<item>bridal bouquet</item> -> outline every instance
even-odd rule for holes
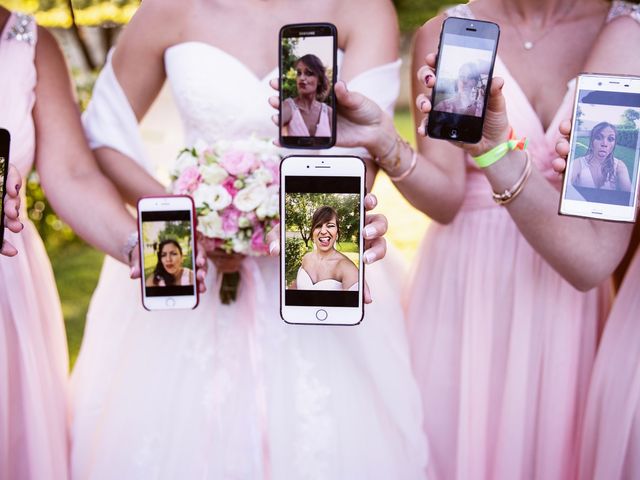
[[[252,256],[268,255],[269,251],[265,236],[279,221],[279,171],[280,157],[278,149],[269,141],[252,137],[244,140],[230,141],[223,140],[210,144],[199,141],[192,147],[181,151],[171,174],[173,193],[191,195],[194,200],[198,221],[197,229],[199,237],[209,254],[215,250]],[[223,274],[220,295],[221,301],[226,304],[235,302],[240,277],[239,272]]]

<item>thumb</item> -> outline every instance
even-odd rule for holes
[[[344,81],[338,81],[335,85],[334,90],[336,97],[336,99],[341,108],[344,108],[350,110],[357,110],[362,104],[365,100],[364,96],[356,92],[350,92],[347,87]]]
[[[492,81],[487,104],[487,108],[489,111],[501,113],[506,110],[506,102],[503,94],[502,89],[504,85],[504,79],[501,77],[494,77]]]

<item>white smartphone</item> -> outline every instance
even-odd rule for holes
[[[363,295],[364,279],[362,262],[365,182],[365,164],[360,158],[351,156],[289,156],[281,162],[281,191],[280,195],[281,233],[281,261],[280,270],[281,316],[285,322],[293,324],[332,325],[355,325],[361,322],[363,317]]]
[[[141,198],[138,203],[138,219],[142,298],[143,307],[149,310],[174,309],[194,309],[199,301],[195,275],[195,212],[193,200],[188,196],[168,196],[166,197],[149,197]]]
[[[634,222],[636,218],[639,169],[640,140],[638,134],[640,126],[640,77],[592,74],[581,74],[578,78],[574,105],[570,148],[559,207],[560,214],[624,222]]]

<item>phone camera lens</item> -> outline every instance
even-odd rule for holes
[[[598,82],[598,86],[601,86],[602,84],[602,82]]]
[[[309,168],[309,165],[307,165],[306,168]]]

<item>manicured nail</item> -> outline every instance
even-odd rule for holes
[[[426,85],[427,83],[428,85],[429,80],[432,76],[431,74],[427,74],[424,79]]]
[[[21,186],[22,185],[16,184],[16,192],[19,193]]]
[[[376,234],[376,230],[374,227],[370,226],[366,226],[364,229],[364,237],[368,239],[374,238]]]
[[[277,240],[275,240],[271,242],[269,246],[269,251],[270,255],[273,255],[277,250],[279,246]]]
[[[134,273],[134,271],[135,267],[133,266],[131,267],[130,268],[130,277],[133,277]]]
[[[16,211],[19,216],[20,210],[19,206],[16,206]]]
[[[377,257],[375,253],[371,251],[369,251],[364,254],[364,261],[366,264],[370,264],[374,262],[375,261]]]
[[[422,112],[423,108],[423,107],[426,102],[426,100],[422,100],[420,104],[420,108],[419,108]]]

